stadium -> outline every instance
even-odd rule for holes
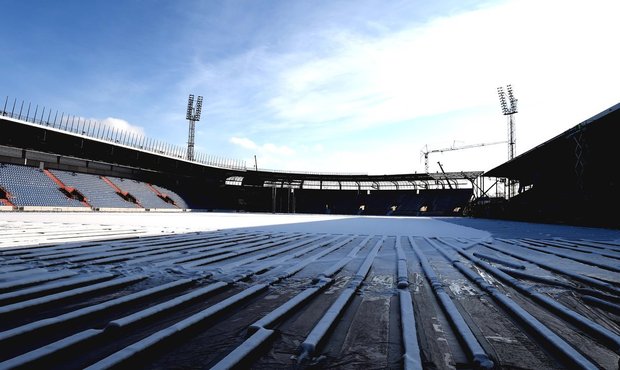
[[[0,317],[1,368],[91,368],[395,368],[418,369],[491,368],[549,369],[563,368],[616,369],[620,352],[620,234],[615,213],[619,206],[618,171],[606,170],[605,158],[619,156],[613,141],[618,134],[620,103],[501,165],[483,173],[474,171],[380,175],[263,171],[236,161],[187,154],[185,149],[151,141],[50,112],[25,112],[7,98],[0,122],[0,226]],[[517,189],[511,196],[497,195],[498,184]]]
[[[525,370],[620,369],[620,172],[616,168],[620,122],[618,48],[620,1],[602,0],[584,2],[495,0],[442,1],[322,0],[217,1],[212,0],[158,1],[126,0],[45,2],[25,0],[2,3],[0,84],[0,369],[290,369]]]

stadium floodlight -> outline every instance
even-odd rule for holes
[[[199,121],[200,120],[202,107],[203,97],[201,96],[199,96],[197,100],[197,101],[194,118],[195,121]]]
[[[186,118],[189,122],[188,144],[187,151],[187,159],[193,162],[194,158],[195,130],[195,123],[200,120],[201,113],[203,100],[202,96],[197,97],[196,105],[194,108],[194,95],[190,93],[188,100],[186,115]]]
[[[507,92],[510,103],[510,114],[518,113],[517,112],[517,104],[518,100],[515,98],[513,92],[511,84],[507,85]]]
[[[497,88],[501,107],[503,115],[508,116],[508,159],[511,160],[515,157],[516,151],[516,146],[515,123],[514,114],[517,113],[517,104],[518,100],[516,99],[511,85],[509,83],[506,87],[508,98],[508,102],[502,86]],[[510,181],[508,188],[508,197],[515,193],[515,185],[513,181]]]
[[[503,91],[503,87],[498,87],[497,90],[503,115],[508,115],[509,110],[507,104],[504,89]]]
[[[194,94],[190,94],[188,100],[186,118],[188,120],[192,120],[193,116]]]
[[[514,96],[513,90],[510,84],[507,86],[508,103],[506,98],[506,94],[504,91],[503,87],[498,87],[497,90],[503,115],[511,115],[517,113],[517,104],[518,100]],[[508,105],[509,101],[510,105]]]

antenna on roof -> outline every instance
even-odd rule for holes
[[[194,158],[195,130],[195,123],[199,121],[201,114],[203,98],[202,96],[198,96],[197,101],[194,107],[194,95],[190,93],[188,100],[186,118],[189,122],[188,146],[187,149],[187,159],[193,162]]]

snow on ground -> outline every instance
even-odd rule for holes
[[[117,365],[155,369],[175,367],[200,368],[248,362],[259,368],[323,367],[354,368],[402,368],[405,361],[439,369],[470,368],[515,368],[545,370],[564,368],[594,368],[617,369],[620,334],[617,305],[620,300],[620,230],[615,230],[494,220],[453,218],[174,212],[80,213],[0,212],[0,348],[0,369],[27,366],[34,368],[106,368]]]
[[[537,238],[550,238],[559,237],[575,239],[582,238],[589,239],[620,240],[620,230],[607,229],[496,220],[447,217],[390,217],[329,215],[234,213],[186,212],[180,213],[105,213],[41,212],[1,212],[0,221],[51,222],[71,224],[108,225],[139,227],[155,232],[178,232],[208,231],[230,229],[252,229],[257,231],[278,232],[298,232],[340,234],[360,234],[405,235],[429,237],[456,237],[485,239],[489,237],[520,238],[524,237]]]

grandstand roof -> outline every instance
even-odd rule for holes
[[[135,172],[145,172],[165,173],[180,177],[200,178],[222,183],[234,176],[236,185],[263,186],[278,186],[319,188],[324,189],[330,186],[340,189],[376,190],[395,189],[411,189],[435,187],[445,188],[452,187],[471,187],[471,182],[483,173],[476,171],[437,173],[427,173],[373,175],[354,173],[319,173],[248,169],[242,161],[206,157],[202,160],[188,161],[184,156],[183,148],[153,143],[143,138],[137,141],[126,140],[126,135],[117,133],[110,135],[95,130],[84,122],[69,126],[68,121],[62,124],[47,121],[42,118],[17,116],[13,118],[11,112],[4,112],[0,120],[0,144],[20,149],[18,156],[23,156],[21,150],[32,152],[51,153],[54,157],[39,160],[54,168],[55,163],[60,165],[67,157],[112,164],[113,166],[130,168]],[[11,151],[0,151],[0,156],[5,155]],[[78,168],[74,170],[86,172],[87,168]],[[356,186],[346,186],[347,182],[356,183]],[[317,185],[308,185],[316,181]]]
[[[254,171],[249,170],[241,175],[243,185],[256,185],[261,186],[265,184],[285,187],[325,189],[330,188],[341,189],[375,190],[388,190],[427,188],[447,188],[451,186],[457,187],[469,186],[471,181],[480,176],[482,172],[471,171],[467,172],[427,173],[373,175],[359,174],[333,174],[288,172]]]
[[[503,177],[518,180],[523,184],[532,184],[543,178],[554,177],[556,181],[573,180],[579,175],[574,171],[585,171],[593,175],[600,176],[604,174],[609,159],[620,157],[620,146],[618,146],[618,139],[620,132],[620,102],[566,131],[501,165],[483,174],[488,177]]]

